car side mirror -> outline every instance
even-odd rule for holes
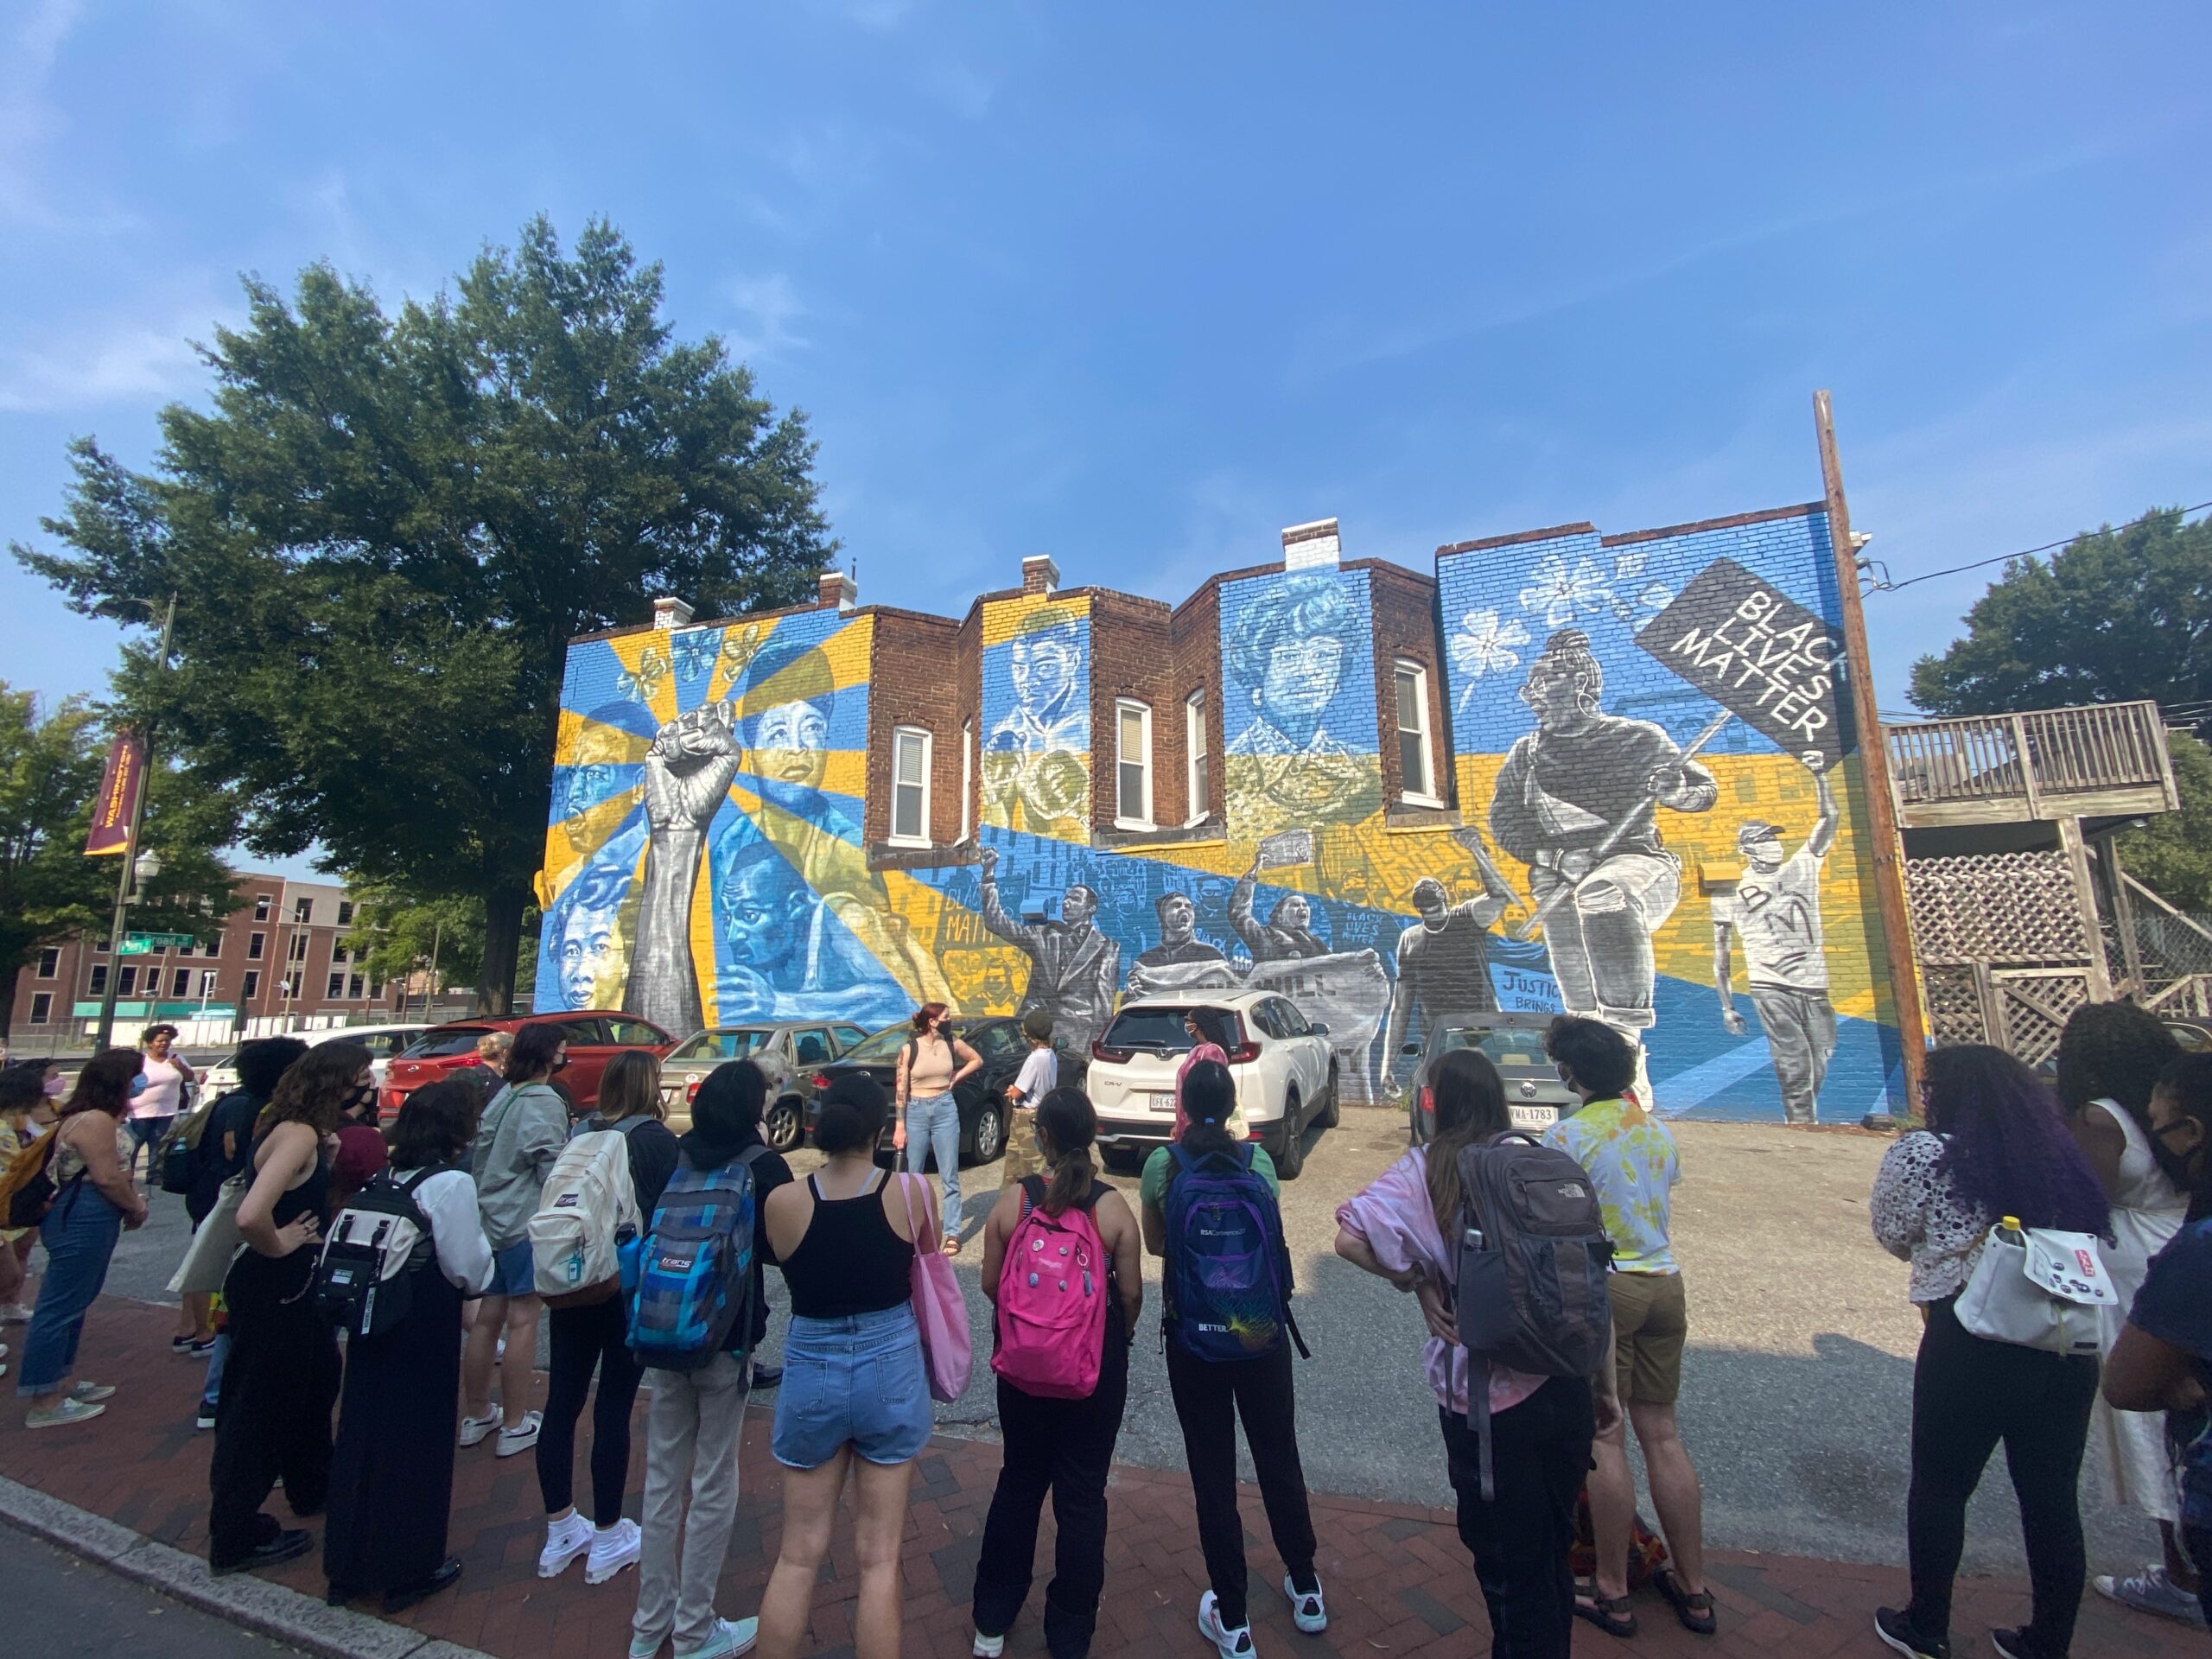
[[[1417,1055],[1421,1052],[1421,1045],[1416,1042],[1408,1042],[1402,1048],[1402,1054],[1411,1056]]]
[[[1330,1030],[1325,1024],[1319,1022],[1311,1022],[1309,1027],[1311,1034],[1317,1036],[1326,1036]]]

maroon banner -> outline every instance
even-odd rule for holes
[[[144,781],[146,754],[143,736],[128,728],[118,734],[112,743],[96,801],[86,849],[87,855],[124,854],[130,827]]]

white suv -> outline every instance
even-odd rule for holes
[[[1212,1009],[1228,1031],[1230,1068],[1236,1084],[1239,1109],[1250,1133],[1265,1144],[1281,1179],[1295,1179],[1303,1165],[1303,1130],[1313,1122],[1332,1128],[1338,1120],[1338,1077],[1325,1027],[1310,1022],[1288,999],[1269,991],[1242,991],[1145,996],[1126,1001],[1093,1046],[1086,1086],[1097,1116],[1100,1143],[1111,1150],[1141,1151],[1169,1141],[1174,1127],[1176,1074],[1194,1044],[1185,1022],[1192,1009]]]

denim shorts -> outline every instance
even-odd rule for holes
[[[494,1274],[491,1283],[484,1294],[491,1296],[509,1297],[536,1294],[533,1250],[527,1238],[494,1252]]]
[[[915,1315],[911,1304],[835,1319],[792,1317],[784,1344],[784,1375],[776,1406],[772,1438],[772,1455],[785,1466],[807,1471],[828,1462],[848,1443],[870,1463],[890,1465],[911,1460],[924,1450],[933,1430],[933,1411]]]

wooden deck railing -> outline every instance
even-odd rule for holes
[[[2087,795],[2133,788],[2170,788],[2163,724],[2156,703],[2145,701],[1885,726],[1892,775],[1902,803],[1927,804],[2024,799],[2036,817],[2048,798]]]

